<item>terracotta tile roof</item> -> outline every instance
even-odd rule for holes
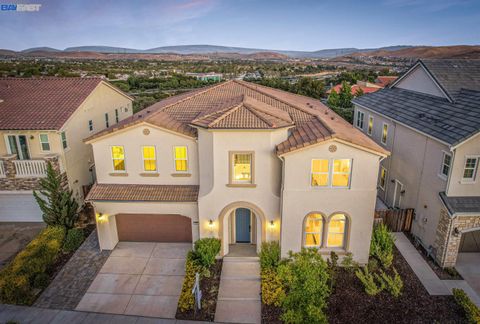
[[[170,202],[197,202],[198,196],[199,186],[193,185],[150,185],[128,184],[95,184],[87,195],[86,200],[91,201],[147,201]]]
[[[381,87],[385,87],[389,85],[395,81],[398,77],[399,76],[378,76],[376,80],[375,79],[375,83],[379,84]]]
[[[382,87],[378,86],[372,87],[355,84],[351,86],[351,93],[352,95],[356,95],[357,91],[360,89],[362,90],[364,94],[369,93],[375,92],[382,89]],[[342,84],[338,84],[327,91],[328,95],[333,90],[334,90],[338,93],[339,93],[342,87]]]
[[[45,78],[0,78],[0,129],[9,130],[59,130],[76,110],[99,84],[103,81],[98,78],[64,78],[49,77]]]
[[[243,81],[232,80],[163,100],[149,107],[129,118],[87,139],[87,141],[126,127],[142,122],[150,123],[194,137],[196,136],[196,130],[193,126],[216,129],[275,129],[281,127],[298,127],[287,141],[278,152],[288,152],[304,146],[310,143],[317,143],[328,138],[339,138],[368,148],[381,154],[388,154],[385,150],[364,134],[332,111],[318,100],[311,98]],[[309,125],[302,127],[305,122]]]

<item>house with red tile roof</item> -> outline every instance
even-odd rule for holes
[[[191,242],[204,237],[219,237],[222,242],[221,255],[227,255],[237,244],[249,249],[255,254],[262,242],[277,240],[281,242],[282,255],[299,250],[303,247],[317,247],[325,256],[334,250],[341,255],[351,252],[358,262],[367,263],[373,222],[379,162],[390,154],[387,150],[347,122],[318,100],[247,82],[232,80],[165,99],[110,127],[84,139],[93,148],[97,181],[86,198],[95,207],[100,245],[102,249],[113,249],[119,241]]]
[[[103,80],[96,78],[65,78],[50,77],[46,78],[0,78],[0,221],[42,221],[41,212],[32,194],[32,190],[39,189],[38,181],[46,175],[46,162],[51,162],[53,166],[62,172],[64,184],[70,188],[79,202],[82,203],[84,198],[83,187],[92,184],[94,180],[93,155],[90,147],[81,140],[96,132],[109,127],[132,115],[132,98]]]
[[[355,96],[358,91],[362,91],[363,94],[372,93],[380,90],[386,87],[397,79],[397,76],[378,76],[374,83],[369,82],[365,81],[358,81],[353,85],[351,87],[351,94]],[[327,94],[329,94],[333,91],[339,93],[342,87],[342,84],[339,84],[332,87],[331,89],[327,90]]]

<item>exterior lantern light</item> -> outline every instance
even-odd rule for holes
[[[208,223],[208,225],[211,229],[212,228],[214,227],[214,223],[213,220],[210,219]]]
[[[271,226],[269,227],[273,229],[275,226],[275,224],[273,220],[271,220],[269,224]]]

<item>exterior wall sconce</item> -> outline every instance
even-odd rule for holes
[[[212,228],[214,227],[214,223],[213,220],[210,219],[208,223],[208,225],[211,229]]]
[[[97,220],[99,223],[103,223],[107,222],[107,216],[102,213],[98,213],[97,216]]]
[[[275,223],[272,219],[269,223],[270,228],[273,229],[275,227]]]
[[[461,234],[459,229],[457,228],[459,227],[455,227],[453,231],[453,236],[457,237],[461,235],[459,234]]]

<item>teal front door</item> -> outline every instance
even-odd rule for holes
[[[249,243],[251,242],[250,235],[250,227],[251,229],[250,220],[250,210],[248,209],[242,208],[238,208],[235,212],[235,220],[236,226],[235,230],[236,236],[236,243]]]

